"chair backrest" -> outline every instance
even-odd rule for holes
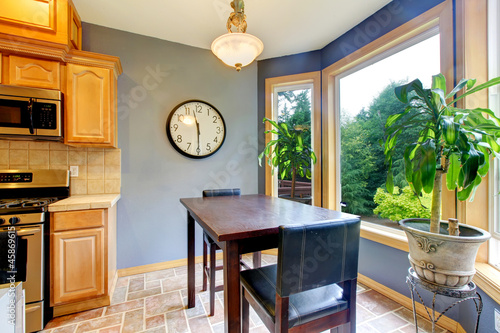
[[[279,233],[277,279],[277,292],[280,296],[285,297],[304,291],[327,285],[357,278],[360,231],[360,218],[353,218],[343,221],[323,222],[304,225],[280,226]]]
[[[209,197],[224,196],[233,196],[231,195],[239,196],[241,192],[239,188],[235,188],[233,189],[215,189],[203,190],[202,194],[204,198],[205,197]]]

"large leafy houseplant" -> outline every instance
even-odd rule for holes
[[[410,127],[420,128],[418,140],[407,145],[404,151],[405,172],[406,178],[415,194],[419,196],[424,192],[432,193],[431,218],[431,232],[438,232],[440,219],[442,175],[446,173],[446,185],[449,190],[458,190],[457,198],[462,201],[473,198],[475,191],[488,171],[491,157],[500,157],[500,146],[497,141],[500,136],[499,120],[491,110],[483,108],[463,109],[455,107],[457,101],[476,92],[500,83],[500,77],[474,87],[476,80],[462,79],[451,92],[446,93],[446,78],[441,74],[433,76],[432,89],[424,89],[420,80],[416,80],[396,88],[395,93],[398,99],[407,105],[403,112],[388,117],[386,124],[386,139],[384,147],[388,169],[388,175],[386,185],[389,192],[393,192],[392,167],[392,157],[398,142],[398,138]],[[465,92],[457,97],[456,94],[466,88]]]
[[[500,146],[498,142],[500,135],[500,120],[491,110],[483,108],[466,109],[455,106],[460,99],[492,86],[500,83],[500,78],[496,78],[479,85],[475,86],[476,80],[462,79],[452,91],[446,92],[446,80],[442,74],[433,75],[431,88],[426,90],[418,79],[395,89],[396,98],[407,105],[403,111],[387,118],[386,125],[386,138],[384,149],[388,171],[386,185],[389,192],[393,191],[392,160],[396,147],[403,145],[405,170],[406,179],[414,193],[419,197],[423,192],[432,194],[430,223],[421,219],[407,219],[399,222],[408,237],[410,251],[409,259],[418,276],[423,279],[449,287],[460,287],[470,282],[475,272],[474,263],[478,247],[491,236],[488,232],[472,226],[461,225],[455,228],[451,221],[440,226],[442,187],[442,179],[446,174],[446,183],[448,190],[457,190],[457,198],[462,201],[473,199],[475,191],[488,171],[491,159],[500,157]],[[409,143],[399,138],[409,138],[405,133],[410,127],[419,129],[417,140]],[[449,236],[445,228],[448,225],[450,232]]]
[[[315,154],[311,148],[304,141],[304,133],[309,129],[298,126],[289,129],[286,123],[278,123],[268,118],[264,118],[263,123],[268,122],[273,128],[264,132],[275,134],[276,137],[270,140],[266,145],[264,149],[258,156],[260,165],[264,156],[267,156],[267,163],[271,166],[272,174],[277,167],[280,173],[281,179],[285,179],[287,175],[291,176],[291,198],[295,198],[295,185],[297,175],[311,179],[311,172],[310,168],[311,164],[315,164],[317,159]]]

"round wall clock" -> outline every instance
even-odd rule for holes
[[[198,100],[190,100],[181,103],[174,108],[169,115],[166,125],[166,131],[168,139],[174,148],[180,153],[185,156],[193,158],[204,158],[213,154],[219,150],[225,140],[226,130],[224,119],[218,110],[213,106],[206,102]]]

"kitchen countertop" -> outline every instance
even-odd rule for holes
[[[50,204],[48,208],[49,212],[56,212],[65,211],[80,210],[93,209],[106,208],[110,208],[115,205],[122,195],[119,194],[99,194],[95,195],[83,195],[71,196],[65,199],[57,201],[57,202]]]

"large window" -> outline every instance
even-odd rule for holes
[[[431,84],[431,76],[440,72],[440,43],[438,31],[434,29],[412,39],[386,52],[343,73],[337,77],[337,83],[340,107],[340,194],[342,211],[362,216],[362,220],[397,228],[397,221],[402,218],[415,217],[430,218],[430,197],[429,193],[420,199],[414,196],[404,176],[403,149],[394,156],[395,191],[400,195],[392,196],[385,191],[386,170],[381,142],[385,141],[384,130],[388,116],[403,111],[404,105],[395,97],[394,88],[418,77],[428,89]],[[413,136],[406,136],[410,143],[418,134],[416,130]]]
[[[299,84],[288,86],[279,86],[275,87],[273,95],[273,108],[277,111],[275,120],[280,124],[285,123],[290,130],[299,130],[303,132],[304,145],[310,148],[313,146],[312,125],[312,112],[313,102],[312,97],[313,83]],[[305,176],[296,175],[295,183],[295,199],[310,205],[312,203],[313,189],[312,179]],[[292,174],[282,175],[282,170],[278,170],[275,179],[277,183],[276,187],[278,196],[283,197],[290,197],[292,185]],[[305,168],[311,170],[311,164]]]
[[[296,201],[320,206],[322,198],[321,193],[321,115],[320,72],[300,74],[266,79],[266,117],[280,123],[286,123],[288,128],[292,130],[302,131],[305,145],[311,147],[317,157],[317,163],[308,167],[312,175],[310,179],[306,177],[296,177],[295,192]],[[289,196],[291,192],[291,175],[282,177],[278,169],[271,172],[270,166],[266,166],[266,194],[276,196]],[[272,134],[266,134],[266,143],[273,139]],[[270,125],[266,124],[266,129],[271,129]]]

